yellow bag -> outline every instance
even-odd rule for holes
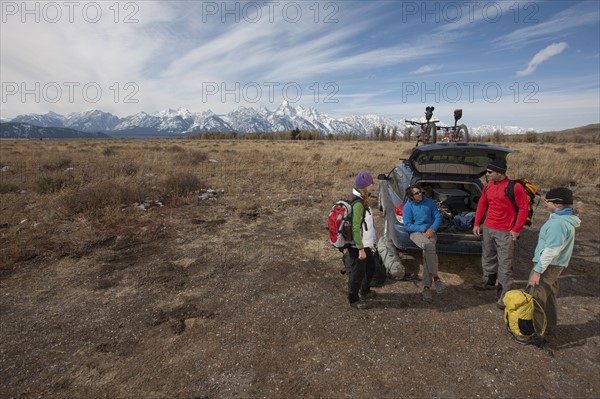
[[[546,321],[544,316],[544,323],[542,331],[535,331],[533,320],[534,312],[536,305],[543,312],[542,308],[530,294],[521,290],[510,290],[504,295],[503,302],[505,304],[504,315],[504,320],[508,330],[513,336],[518,343],[530,343],[530,340],[537,336],[543,336],[546,328]]]

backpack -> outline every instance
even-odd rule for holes
[[[539,304],[530,294],[525,291],[517,290],[510,290],[504,295],[503,302],[505,306],[504,313],[504,320],[508,330],[512,335],[513,339],[517,342],[523,344],[531,343],[536,337],[544,334],[546,327],[546,320],[544,315],[544,325],[541,331],[535,331],[533,320],[534,313],[536,305],[541,311],[544,314],[543,310]]]
[[[518,183],[522,185],[526,194],[528,198],[528,213],[525,225],[527,226],[531,226],[534,213],[537,208],[539,201],[535,202],[535,197],[540,195],[537,188],[526,178],[521,178],[519,179],[510,179],[508,184],[505,190],[505,194],[508,198],[512,204],[514,208],[517,215],[518,215],[518,206],[515,199],[514,186]],[[488,185],[484,186],[484,191],[488,190]],[[516,217],[515,220],[516,223]]]
[[[516,213],[518,213],[518,206],[515,199],[514,191],[514,187],[517,182],[522,185],[528,197],[528,201],[529,209],[525,225],[527,226],[531,226],[533,217],[535,210],[539,204],[539,200],[534,209],[535,199],[536,195],[539,196],[538,190],[528,179],[524,178],[514,180],[510,180],[506,189],[505,188],[505,192],[507,196],[513,205]]]
[[[332,246],[342,251],[354,244],[352,237],[352,207],[356,201],[361,199],[355,195],[351,200],[347,201],[343,200],[337,201],[332,207],[328,216],[328,222],[329,240]]]
[[[384,235],[377,241],[377,247],[378,253],[386,270],[386,275],[396,279],[400,279],[404,277],[405,273],[405,268],[401,260],[397,250],[389,237]]]

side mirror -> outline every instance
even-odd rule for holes
[[[387,180],[387,176],[386,175],[382,173],[383,174],[379,174],[377,177],[377,179],[383,181]]]

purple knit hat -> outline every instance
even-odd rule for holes
[[[361,171],[356,175],[354,183],[355,188],[359,189],[363,189],[375,183],[374,182],[373,178],[368,172],[364,171]]]

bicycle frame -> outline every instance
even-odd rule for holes
[[[417,141],[416,146],[418,146],[420,141],[423,145],[424,144],[436,143],[437,139],[437,129],[435,123],[440,121],[431,119],[433,115],[434,107],[429,105],[426,109],[425,114],[426,122],[422,122],[407,120],[405,122],[413,126],[420,126],[420,136],[421,137],[417,136]]]
[[[438,129],[444,131],[444,137],[442,138],[442,142],[448,142],[452,143],[459,142],[468,142],[468,130],[466,125],[462,124],[457,126],[457,122],[462,116],[462,110],[457,108],[454,112],[455,122],[454,127],[438,127]]]

